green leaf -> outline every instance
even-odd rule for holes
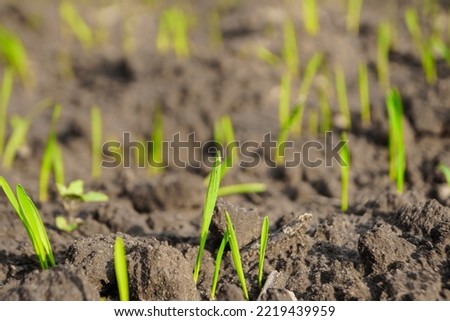
[[[114,248],[114,263],[116,278],[118,286],[120,301],[129,301],[129,293],[128,276],[126,256],[123,240],[121,237],[117,237],[115,241]]]
[[[68,187],[67,190],[67,194],[76,195],[80,196],[83,195],[84,189],[84,182],[81,180],[76,180],[72,182],[71,182]]]
[[[105,202],[109,200],[108,196],[105,194],[98,192],[94,192],[92,191],[82,195],[81,197],[84,202]]]
[[[222,187],[219,189],[218,196],[221,197],[237,194],[238,194],[261,193],[266,191],[267,187],[266,184],[260,183],[246,183],[242,184],[239,184]]]
[[[263,220],[261,231],[260,244],[258,272],[258,283],[260,290],[262,287],[262,283],[264,268],[264,263],[266,250],[268,241],[269,229],[269,217],[265,216]]]
[[[226,244],[228,243],[229,235],[228,230],[226,230],[223,237],[219,248],[216,257],[215,267],[214,271],[212,284],[210,297],[212,301],[213,300],[215,299],[215,294],[219,277],[220,267],[222,260]]]
[[[70,225],[64,216],[57,216],[55,220],[55,224],[58,229],[66,232],[70,233],[77,229],[78,228],[78,224],[74,223],[70,223]]]

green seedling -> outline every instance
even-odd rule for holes
[[[340,139],[346,143],[340,151],[340,155],[344,164],[341,165],[341,211],[345,212],[348,208],[348,197],[350,177],[350,149],[348,144],[348,140],[346,132],[343,132]]]
[[[389,175],[391,179],[396,182],[398,192],[402,193],[404,189],[404,179],[406,167],[406,151],[404,142],[403,123],[403,106],[401,96],[397,89],[392,89],[388,91],[386,100],[389,122],[389,158],[390,160],[389,165]]]
[[[412,38],[416,48],[421,58],[422,67],[423,69],[428,83],[433,84],[437,81],[437,72],[435,58],[434,60],[432,49],[432,42],[428,39],[424,39],[421,29],[418,14],[415,8],[410,8],[405,11],[405,19],[407,27]]]
[[[129,301],[129,291],[128,278],[127,263],[125,249],[123,239],[120,237],[116,237],[114,248],[114,263],[116,278],[118,286],[119,295],[120,301]]]
[[[79,42],[84,48],[88,50],[93,46],[94,42],[94,36],[92,31],[88,24],[85,21],[72,2],[68,1],[62,1],[59,8],[60,17],[66,24],[70,30],[75,36]]]
[[[56,225],[59,229],[67,232],[71,232],[77,228],[83,221],[80,219],[75,217],[78,211],[81,204],[89,202],[105,202],[109,200],[108,196],[102,193],[91,191],[84,194],[84,182],[81,180],[76,180],[71,182],[67,187],[61,184],[56,184],[58,192],[60,196],[63,201],[64,208],[68,215],[68,220],[63,216],[56,216]]]
[[[440,35],[436,34],[432,36],[430,40],[432,50],[442,57],[447,63],[450,67],[450,46],[446,45],[444,41],[442,40]]]
[[[214,211],[214,207],[217,199],[220,185],[221,175],[221,157],[219,151],[211,171],[208,187],[206,195],[203,213],[202,226],[201,231],[199,248],[194,269],[194,274],[193,278],[195,283],[197,283],[200,270],[201,263],[208,233]]]
[[[9,69],[10,69],[19,76],[21,80],[24,85],[29,85],[31,80],[31,76],[29,59],[25,48],[21,40],[13,33],[4,27],[0,25],[0,56],[6,63]]]
[[[319,53],[315,53],[310,59],[307,64],[303,78],[301,84],[299,91],[299,100],[302,102],[306,102],[313,80],[322,64],[324,59],[323,54]]]
[[[153,114],[152,132],[151,135],[152,149],[148,152],[149,162],[150,165],[148,169],[149,174],[151,175],[160,173],[164,171],[164,162],[163,148],[164,130],[164,120],[162,112],[159,106],[155,110]]]
[[[370,125],[371,123],[370,97],[369,96],[369,88],[368,71],[366,63],[360,63],[358,70],[358,79],[360,99],[361,111],[361,120],[364,125]]]
[[[321,116],[320,127],[320,131],[321,133],[325,133],[331,130],[332,128],[332,113],[329,101],[329,96],[328,92],[329,92],[325,85],[322,85],[318,90],[318,95],[320,112]]]
[[[345,75],[343,68],[341,66],[337,66],[335,72],[336,89],[339,107],[341,116],[345,119],[345,128],[350,130],[351,126],[351,117],[350,110],[348,102],[347,93],[347,89]]]
[[[63,185],[65,184],[63,162],[62,157],[62,153],[57,141],[56,130],[57,123],[59,119],[61,111],[61,105],[56,105],[53,112],[50,131],[44,151],[41,167],[40,173],[39,192],[39,198],[41,202],[46,202],[48,199],[48,188],[49,184],[50,176],[53,170],[55,182]]]
[[[260,183],[242,183],[244,184],[240,184],[225,186],[220,188],[218,192],[218,196],[221,197],[238,194],[262,193],[267,190],[267,188],[266,184]]]
[[[289,117],[290,107],[291,89],[292,77],[290,73],[285,73],[282,78],[281,80],[280,87],[279,110],[279,123],[280,129],[286,122]]]
[[[359,32],[361,11],[363,4],[363,0],[347,0],[347,20],[346,22],[347,30],[356,34]]]
[[[283,58],[285,63],[288,71],[293,75],[298,75],[300,70],[299,69],[300,66],[297,45],[297,39],[296,35],[295,26],[292,20],[286,19],[284,25],[284,37]]]
[[[444,175],[446,179],[447,184],[450,186],[450,168],[444,165],[445,164],[440,164],[438,167],[438,168]]]
[[[284,159],[285,153],[285,148],[286,142],[289,137],[289,134],[293,125],[301,122],[302,120],[304,108],[304,103],[298,103],[294,108],[289,117],[285,123],[281,128],[278,135],[277,139],[275,155],[275,162],[279,165],[281,165]]]
[[[3,74],[2,84],[1,88],[0,97],[0,156],[2,156],[4,151],[5,137],[6,133],[7,117],[7,112],[10,98],[12,91],[13,86],[14,74],[11,68],[6,68]]]
[[[308,34],[313,36],[317,34],[318,33],[320,29],[320,25],[318,16],[316,0],[304,0],[303,3],[303,14],[304,24],[305,28],[308,33]]]
[[[389,88],[390,84],[389,67],[389,52],[391,47],[392,41],[392,36],[391,27],[388,22],[383,22],[378,26],[377,39],[377,70],[378,74],[379,84],[381,88],[385,89]]]
[[[215,295],[219,277],[220,269],[221,264],[225,248],[228,242],[229,238],[229,234],[228,230],[226,230],[223,237],[219,248],[216,256],[215,267],[214,271],[212,284],[211,289],[210,299],[213,300],[215,299]]]
[[[102,116],[99,107],[95,106],[91,108],[91,120],[92,150],[92,157],[91,174],[93,178],[99,178],[101,175],[102,149]]]
[[[190,55],[189,37],[190,21],[190,17],[182,10],[173,6],[172,8],[166,9],[162,14],[160,20],[159,29],[156,42],[157,49],[162,52],[165,53],[172,49],[178,57],[184,58]]]
[[[263,220],[262,229],[261,227],[260,246],[259,254],[258,269],[258,284],[260,289],[261,289],[263,285],[262,280],[263,282],[264,263],[266,250],[268,241],[269,229],[269,220],[268,216],[265,216]]]
[[[39,261],[41,269],[47,269],[56,265],[52,250],[43,222],[35,205],[21,185],[16,185],[16,192],[17,198],[7,182],[3,177],[0,177],[0,185],[10,203],[18,215],[24,226],[31,241]]]
[[[264,62],[271,66],[274,66],[280,63],[280,57],[279,57],[271,52],[265,48],[258,48],[257,53],[257,57]]]
[[[229,234],[229,242],[234,266],[241,284],[242,291],[246,300],[249,300],[249,297],[246,284],[245,277],[243,270],[239,247],[234,228],[232,223],[231,218],[228,212],[226,212],[227,229]]]

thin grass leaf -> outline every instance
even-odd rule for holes
[[[358,34],[360,25],[360,20],[361,12],[363,4],[363,0],[347,0],[348,5],[347,6],[347,18],[346,22],[347,30],[356,34]]]
[[[366,63],[360,63],[358,70],[358,80],[360,97],[361,113],[361,119],[362,123],[366,125],[370,125],[371,123],[370,97],[369,96],[369,88],[368,71]]]
[[[221,48],[223,43],[223,38],[221,28],[221,20],[220,11],[218,10],[213,10],[212,12],[208,14],[208,23],[209,37],[209,41],[212,47],[215,48]]]
[[[151,133],[152,148],[151,152],[149,156],[150,163],[149,170],[149,174],[156,174],[160,173],[164,171],[164,156],[163,151],[164,129],[164,120],[163,115],[159,106],[157,106],[153,115],[152,134]]]
[[[102,117],[101,112],[98,106],[91,107],[91,127],[92,143],[91,147],[92,157],[91,174],[93,178],[100,178],[102,169],[101,165],[102,157],[102,127],[103,129],[102,122]]]
[[[286,19],[283,28],[284,36],[283,58],[289,72],[293,75],[298,75],[300,71],[299,68],[300,65],[299,60],[296,35],[295,26],[292,20]]]
[[[94,37],[90,27],[85,21],[74,5],[69,1],[63,1],[60,5],[60,15],[62,19],[67,25],[77,39],[85,49],[89,49],[93,46],[94,42]]]
[[[29,127],[30,127],[31,119],[27,117],[26,118],[22,118],[18,116],[12,116],[10,122],[11,122],[12,132],[10,137],[6,145],[4,152],[3,162],[3,166],[5,169],[9,169],[13,166],[14,159],[19,149],[25,142]]]
[[[229,235],[228,230],[226,230],[223,237],[219,248],[216,257],[215,265],[212,284],[211,289],[210,299],[213,300],[215,299],[215,295],[219,277],[221,263],[226,245],[228,243]]]
[[[281,129],[279,133],[277,138],[276,151],[275,160],[277,164],[282,164],[284,157],[284,153],[285,143],[289,136],[290,131],[292,127],[296,123],[301,123],[302,121],[304,109],[304,103],[298,103],[294,108],[288,119]]]
[[[265,216],[263,220],[263,222],[261,230],[260,243],[258,271],[258,283],[260,290],[263,286],[262,279],[263,281],[264,263],[266,250],[268,241],[269,229],[269,217]]]
[[[208,233],[214,211],[214,207],[217,199],[220,185],[221,171],[221,157],[219,152],[212,168],[207,191],[205,201],[203,213],[202,226],[201,231],[199,248],[194,269],[194,274],[193,278],[195,283],[197,283],[200,270],[201,263]]]
[[[23,216],[21,216],[21,212],[19,204],[16,197],[14,193],[7,182],[4,178],[5,177],[0,176],[0,186],[3,190],[7,198],[12,206],[19,216],[22,221],[24,220]]]
[[[290,73],[285,73],[282,77],[280,85],[279,111],[279,124],[280,128],[285,124],[289,116],[290,109],[290,105],[291,87],[292,77]]]
[[[336,89],[340,113],[344,118],[346,122],[345,126],[346,130],[351,128],[351,117],[349,105],[347,95],[347,88],[344,70],[341,66],[337,66],[335,72]]]
[[[265,48],[259,48],[257,51],[257,57],[261,60],[269,65],[274,66],[280,63],[280,57],[279,57],[271,52]]]
[[[319,53],[315,53],[310,59],[307,64],[303,78],[301,84],[299,91],[299,100],[306,102],[311,86],[316,75],[319,69],[323,62],[323,54]]]
[[[9,69],[10,69],[18,75],[24,85],[29,85],[31,80],[31,72],[28,55],[26,50],[21,40],[13,33],[11,31],[0,25],[0,55],[5,61]]]
[[[309,35],[314,36],[318,33],[320,29],[320,25],[318,16],[316,0],[304,0],[303,3],[303,15],[304,25],[306,30]]]
[[[227,227],[229,234],[229,242],[233,260],[234,266],[241,284],[241,287],[243,291],[244,297],[247,300],[249,300],[249,297],[245,280],[245,276],[243,270],[239,247],[234,228],[232,223],[231,218],[228,212],[226,212]]]
[[[0,156],[2,156],[4,151],[4,147],[6,139],[5,137],[6,133],[7,117],[7,112],[10,98],[13,86],[14,75],[12,69],[7,67],[4,72],[3,75],[1,90],[0,95],[1,93],[0,100]]]
[[[390,24],[387,22],[383,22],[378,26],[377,35],[377,68],[379,83],[380,87],[384,89],[389,88],[390,84],[389,67],[389,51],[391,46],[392,40],[392,33]]]
[[[438,167],[438,168],[444,175],[446,179],[448,185],[450,186],[450,168],[444,165],[445,164],[440,164]]]
[[[123,239],[120,237],[116,237],[114,248],[114,263],[116,278],[118,286],[120,301],[129,301],[129,291],[128,278],[127,263],[125,249]]]
[[[265,192],[267,188],[266,184],[260,183],[243,183],[245,184],[240,184],[225,186],[220,188],[218,192],[218,196],[221,197],[238,194],[260,193]]]
[[[350,177],[350,149],[348,144],[348,140],[346,132],[343,132],[341,136],[341,140],[347,143],[341,148],[340,155],[344,163],[341,166],[341,211],[345,212],[348,208],[348,197]]]

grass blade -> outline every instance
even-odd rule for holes
[[[279,110],[279,124],[280,128],[285,124],[289,116],[290,105],[291,87],[292,78],[290,73],[285,73],[282,78],[281,80],[280,87]]]
[[[389,22],[383,22],[378,26],[377,37],[377,69],[380,87],[384,89],[389,88],[390,84],[389,67],[389,52],[391,45],[392,41],[391,28]]]
[[[301,123],[302,121],[304,110],[304,103],[298,103],[294,108],[288,119],[281,129],[279,133],[277,138],[276,151],[275,160],[277,164],[281,164],[284,158],[284,153],[285,143],[289,136],[290,131],[292,127],[295,123]]]
[[[289,20],[285,20],[283,31],[284,31],[284,39],[283,58],[289,72],[293,75],[299,75],[299,65],[300,67],[297,45],[295,26],[292,20],[288,19]]]
[[[220,188],[218,192],[218,196],[221,197],[237,194],[238,194],[261,193],[266,191],[268,189],[267,188],[266,184],[260,183],[243,183],[245,184],[240,184],[225,186]]]
[[[124,244],[122,237],[116,237],[114,248],[114,263],[116,278],[118,286],[120,301],[129,301],[129,294],[128,277],[126,256]]]
[[[101,174],[102,149],[102,117],[100,109],[97,105],[91,108],[91,126],[92,144],[91,149],[92,147],[92,157],[91,174],[93,178],[100,178]]]
[[[348,0],[347,13],[347,30],[356,34],[358,34],[359,30],[361,11],[363,4],[363,0]]]
[[[304,0],[303,3],[303,13],[304,25],[306,30],[308,34],[312,36],[316,35],[319,31],[320,29],[320,25],[318,17],[316,0]]]
[[[361,110],[361,120],[363,124],[367,125],[371,125],[371,116],[370,105],[369,90],[368,71],[366,63],[360,63],[358,70],[358,78],[360,98]]]
[[[31,70],[27,53],[25,48],[21,40],[13,33],[4,27],[0,25],[0,54],[4,59],[8,67],[12,69],[21,79],[22,83],[25,85],[29,85],[31,80]]]
[[[262,283],[264,268],[264,263],[266,250],[267,246],[269,230],[269,217],[265,216],[263,220],[262,229],[261,227],[260,246],[259,256],[258,275],[258,284],[260,289],[261,289],[263,284]]]
[[[450,186],[450,168],[442,164],[441,163],[438,167],[438,168],[444,175],[446,179],[448,185]]]
[[[201,263],[208,233],[214,211],[214,207],[217,199],[220,185],[221,171],[221,157],[219,152],[217,156],[211,171],[209,182],[204,205],[202,225],[201,231],[199,248],[194,269],[194,281],[197,282],[200,270]]]
[[[341,148],[340,155],[344,163],[341,166],[341,211],[345,212],[348,208],[348,194],[349,190],[350,172],[350,149],[348,144],[348,140],[346,132],[343,132],[341,136],[341,140],[347,143]]]
[[[13,82],[14,76],[13,72],[11,68],[6,68],[3,75],[1,90],[0,103],[0,156],[2,156],[4,151],[5,140],[7,120],[7,112],[10,98],[13,86]]]
[[[215,294],[218,282],[220,268],[223,256],[226,245],[228,243],[229,235],[228,231],[227,229],[222,239],[221,244],[218,250],[216,257],[215,266],[211,290],[210,299],[213,300],[215,299]]]
[[[30,126],[31,120],[28,118],[22,118],[18,116],[11,117],[11,122],[12,132],[10,137],[6,145],[4,152],[3,163],[3,167],[6,169],[10,169],[12,166],[16,155],[18,150],[24,143]]]
[[[228,212],[226,212],[226,218],[229,236],[229,242],[231,250],[233,261],[238,277],[240,281],[244,296],[245,300],[249,300],[249,297],[245,280],[245,276],[243,270],[242,264],[239,247],[234,228],[232,223],[231,218]]]
[[[348,100],[347,95],[347,89],[345,75],[343,68],[340,66],[338,66],[335,71],[336,88],[338,101],[340,112],[346,121],[345,129],[351,129],[351,117]]]

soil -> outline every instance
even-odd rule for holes
[[[39,170],[51,120],[51,107],[35,115],[27,139],[11,170],[0,170],[11,185],[22,184],[36,202],[46,227],[57,261],[57,267],[41,272],[24,228],[4,196],[0,195],[0,300],[118,300],[118,294],[113,265],[113,244],[117,234],[124,238],[127,255],[131,300],[209,300],[216,252],[224,231],[224,212],[229,211],[235,225],[251,300],[450,300],[450,192],[438,164],[450,164],[450,66],[442,59],[437,59],[438,81],[432,86],[426,82],[417,53],[403,21],[403,10],[412,5],[424,13],[422,1],[364,1],[359,36],[345,29],[345,7],[342,1],[319,0],[320,32],[314,37],[304,32],[301,2],[258,0],[227,1],[179,1],[197,17],[190,35],[192,48],[190,58],[178,58],[174,53],[160,53],[155,46],[159,16],[170,1],[74,2],[89,24],[110,36],[87,50],[60,24],[57,1],[0,0],[0,21],[22,39],[30,57],[33,84],[26,89],[16,80],[8,114],[26,115],[45,97],[62,104],[63,110],[57,129],[58,140],[63,152],[66,180],[84,179],[87,189],[107,193],[109,202],[83,205],[76,215],[84,221],[73,233],[61,232],[55,225],[55,216],[64,214],[64,207],[52,183],[49,203],[38,203]],[[272,66],[256,57],[257,48],[263,47],[277,54],[283,51],[283,22],[290,17],[295,19],[302,71],[313,53],[322,52],[326,61],[308,98],[302,136],[291,136],[297,147],[310,140],[323,143],[326,137],[307,131],[308,120],[318,105],[315,90],[325,78],[333,79],[333,66],[340,64],[345,69],[353,127],[349,133],[351,156],[350,207],[345,213],[340,210],[340,167],[335,161],[331,167],[272,168],[262,163],[255,167],[234,167],[224,178],[222,186],[246,182],[266,183],[268,188],[265,193],[224,197],[218,199],[198,283],[193,282],[192,273],[198,248],[203,204],[206,190],[203,181],[209,171],[208,166],[179,168],[172,163],[163,173],[151,175],[136,166],[103,169],[101,179],[91,179],[91,149],[90,108],[97,104],[102,111],[104,140],[120,140],[124,132],[130,132],[133,139],[149,138],[154,111],[160,106],[164,119],[164,136],[168,141],[176,132],[185,138],[192,132],[203,143],[213,140],[213,122],[225,115],[230,115],[238,141],[261,141],[266,133],[277,134],[279,84],[284,68],[282,64]],[[400,90],[405,106],[405,136],[407,148],[406,192],[399,194],[388,175],[388,125],[384,92],[378,85],[376,66],[377,24],[389,18],[397,27],[394,47],[389,54],[391,83]],[[228,249],[221,269],[217,300],[244,300]],[[369,64],[372,125],[363,127],[360,119],[357,68],[359,60]],[[270,219],[270,233],[264,269],[264,280],[271,279],[262,294],[257,283],[259,236],[262,220],[266,214]],[[214,48],[209,41],[208,14],[221,6],[222,45]],[[59,57],[71,58],[72,74],[62,73]],[[449,2],[440,1],[439,13],[449,23]],[[334,119],[340,114],[336,99],[330,97]],[[340,130],[336,120],[333,130],[337,138]],[[204,150],[196,156],[209,156]]]

